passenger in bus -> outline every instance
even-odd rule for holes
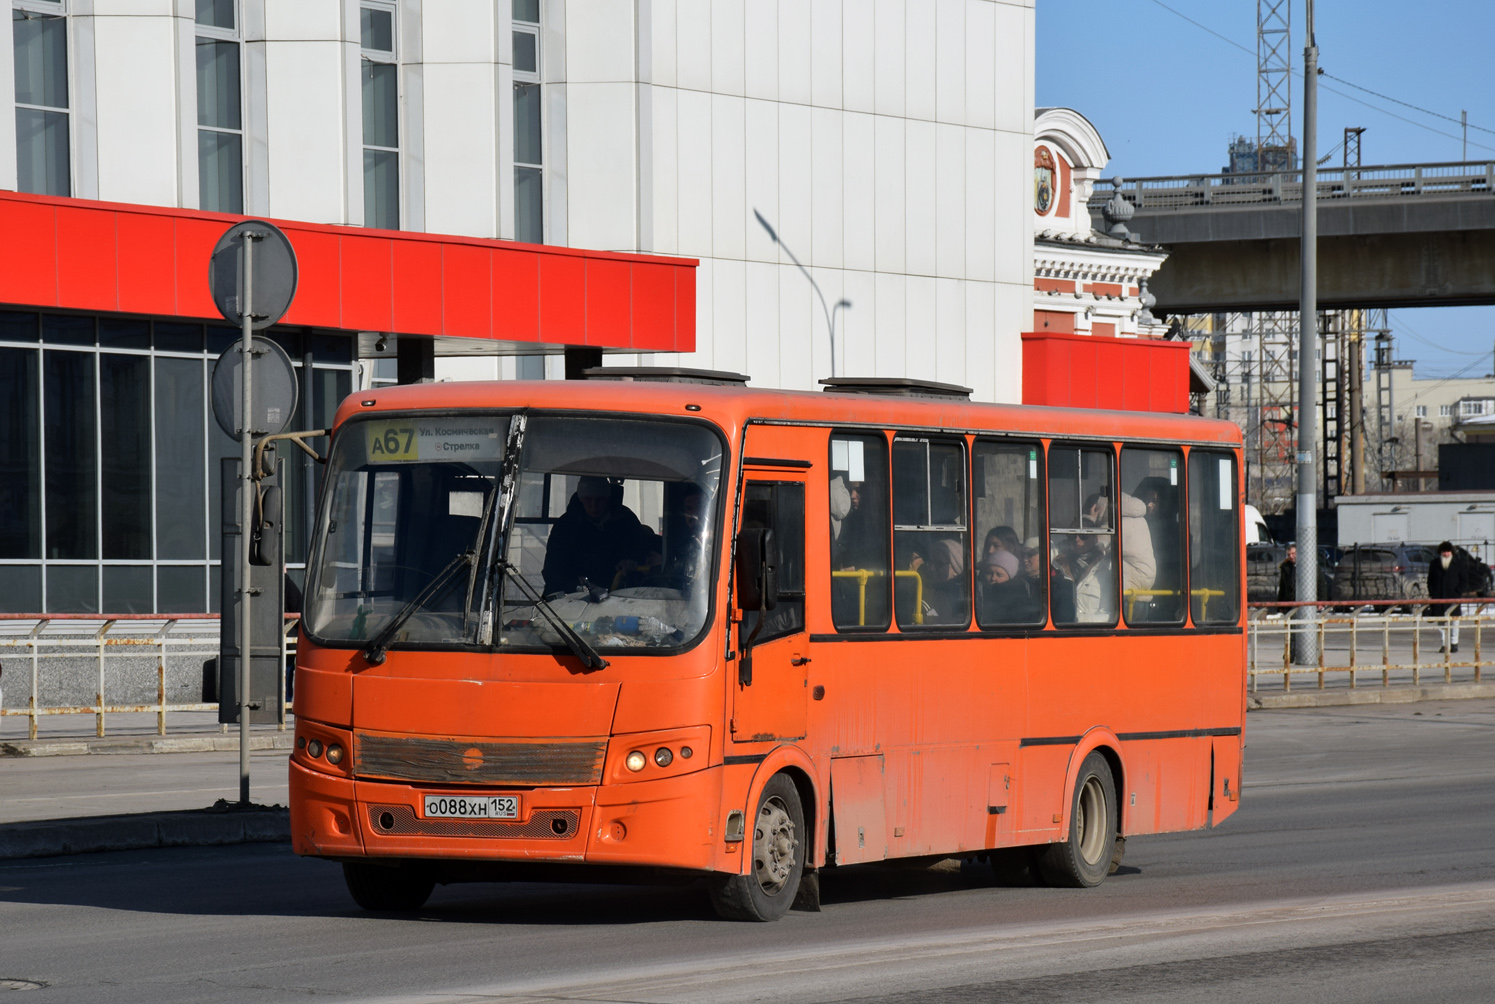
[[[1072,585],[1074,593],[1074,623],[1110,623],[1115,620],[1117,603],[1114,560],[1104,534],[1092,533],[1077,533],[1068,536],[1068,540],[1062,547],[1058,563],[1061,570]]]
[[[998,548],[986,555],[979,567],[978,594],[982,624],[1023,624],[1035,622],[1040,608],[1026,576],[1021,572],[1019,559],[1009,550]]]
[[[696,483],[688,482],[678,488],[678,507],[666,515],[664,523],[667,537],[660,544],[666,555],[662,563],[661,582],[671,588],[686,590],[699,578],[703,564],[710,560],[705,551],[705,539],[709,521],[710,496]]]
[[[1003,525],[992,528],[986,535],[982,553],[987,557],[997,550],[1004,550],[1015,557],[1019,555],[1021,548],[1016,531],[1010,526]]]
[[[1151,591],[1156,575],[1157,568],[1150,529],[1146,518],[1147,512],[1146,504],[1134,496],[1123,492],[1121,496],[1122,564],[1123,590]]]
[[[840,523],[840,532],[833,544],[833,559],[837,570],[862,569],[871,568],[883,572],[879,558],[884,555],[886,544],[875,525],[875,517],[864,505],[865,487],[863,482],[851,482],[847,485],[846,512]],[[833,493],[832,506],[836,505]]]
[[[917,552],[910,562],[910,567],[919,574],[922,584],[923,611],[925,623],[949,624],[967,621],[968,589],[964,571],[965,550],[961,541],[949,538],[936,539],[927,549],[927,557]]]
[[[622,503],[622,488],[601,477],[583,476],[565,511],[553,526],[548,540],[542,573],[546,595],[575,591],[584,579],[592,585],[606,589],[619,588],[642,567],[657,562],[658,537],[640,523],[636,515]]]
[[[1153,608],[1160,620],[1175,620],[1181,616],[1181,582],[1182,566],[1180,551],[1178,511],[1178,489],[1161,476],[1142,479],[1137,488],[1137,495],[1147,507],[1146,519],[1156,562],[1156,573],[1152,589],[1167,594],[1155,598]]]

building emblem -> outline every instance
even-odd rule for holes
[[[1038,146],[1035,152],[1035,190],[1034,201],[1035,211],[1041,215],[1047,214],[1053,206],[1055,185],[1055,163],[1052,155],[1046,147]]]

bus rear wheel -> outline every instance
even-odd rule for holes
[[[778,920],[787,913],[796,896],[803,872],[805,827],[803,809],[797,788],[787,775],[779,774],[771,779],[761,793],[753,819],[751,872],[745,875],[714,875],[710,888],[712,906],[723,919],[764,922]]]
[[[1071,808],[1068,839],[1048,846],[1038,855],[1039,871],[1050,885],[1077,888],[1098,886],[1111,871],[1117,838],[1117,803],[1113,775],[1104,756],[1096,750],[1086,757],[1077,776]]]
[[[390,866],[351,862],[344,862],[343,867],[345,881],[350,893],[359,906],[371,912],[403,912],[416,910],[425,904],[434,889],[435,881],[428,869],[412,863]]]

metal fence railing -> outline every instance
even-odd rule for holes
[[[155,713],[157,734],[166,736],[168,712],[217,712],[217,702],[202,700],[203,663],[219,655],[219,616],[215,614],[137,615],[0,614],[0,685],[13,703],[16,692],[27,693],[25,707],[0,707],[0,716],[28,718],[28,737],[36,740],[41,716],[85,714],[95,716],[97,737],[106,736],[106,716],[113,714]],[[282,638],[282,659],[295,653],[297,618],[287,617]]]
[[[154,713],[157,734],[166,735],[169,712],[217,712],[217,702],[185,699],[201,695],[203,662],[219,655],[219,617],[211,614],[151,615],[0,615],[0,683],[12,706],[0,708],[0,716],[27,718],[29,738],[37,739],[39,719],[55,715],[93,715],[97,737],[106,736],[108,714]],[[1397,600],[1249,604],[1247,635],[1247,668],[1250,692],[1302,689],[1304,682],[1315,689],[1420,685],[1430,676],[1445,683],[1482,681],[1484,668],[1495,666],[1495,644],[1487,651],[1486,640],[1495,641],[1495,599],[1461,600],[1458,615],[1427,612],[1446,607],[1449,601]],[[1316,642],[1317,660],[1308,666],[1293,663],[1291,638],[1298,630],[1311,632]],[[1458,624],[1460,631],[1460,651],[1441,650],[1440,632]],[[282,655],[294,655],[297,619],[287,617]],[[26,694],[24,707],[14,707],[17,692]],[[83,694],[92,700],[67,700]]]
[[[1486,196],[1495,193],[1495,161],[1318,168],[1316,190],[1319,199],[1330,201],[1371,198],[1399,199],[1462,194]],[[1268,173],[1165,176],[1127,179],[1120,190],[1124,198],[1139,209],[1180,209],[1200,206],[1302,202],[1302,171]],[[1097,188],[1088,205],[1097,209],[1113,196],[1109,189]]]
[[[1442,683],[1482,682],[1483,670],[1495,664],[1495,652],[1485,650],[1486,635],[1495,641],[1495,600],[1459,600],[1457,614],[1448,612],[1449,600],[1322,601],[1313,603],[1253,603],[1249,605],[1248,637],[1248,686],[1253,693],[1266,689],[1289,691],[1306,679],[1314,688],[1419,685],[1430,675]],[[1306,665],[1293,663],[1292,636],[1297,632],[1309,631],[1316,642],[1316,662]],[[1459,633],[1458,652],[1444,642],[1444,634],[1457,626]]]

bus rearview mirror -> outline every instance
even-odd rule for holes
[[[756,527],[742,530],[738,533],[736,551],[736,571],[738,606],[743,611],[773,610],[777,604],[777,575],[772,560],[773,533],[771,529]]]

